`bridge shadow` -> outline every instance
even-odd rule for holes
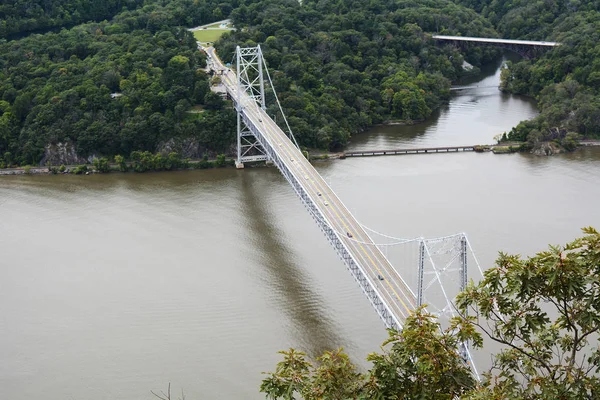
[[[293,250],[286,244],[285,235],[273,222],[275,219],[255,182],[252,171],[243,171],[242,176],[242,193],[245,207],[244,216],[247,220],[249,229],[253,238],[253,243],[261,254],[259,264],[263,265],[267,273],[267,285],[278,295],[271,297],[271,301],[276,300],[278,305],[288,316],[293,325],[293,334],[299,342],[298,348],[306,352],[311,357],[321,356],[324,351],[336,349],[344,343],[341,337],[337,334],[339,330],[327,315],[323,313],[322,306],[327,302],[310,286],[310,278],[297,264]],[[277,171],[261,169],[260,173],[275,181]],[[345,343],[349,348],[351,343]]]

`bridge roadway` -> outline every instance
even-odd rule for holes
[[[416,297],[399,273],[376,246],[367,233],[325,181],[299,150],[271,118],[245,93],[241,93],[240,101],[245,122],[258,130],[262,138],[258,138],[267,152],[273,152],[270,158],[294,187],[296,183],[300,183],[302,189],[295,187],[295,189],[317,222],[322,216],[330,228],[321,226],[326,235],[336,234],[334,238],[327,237],[359,283],[361,287],[388,327],[400,329],[405,319],[416,306]],[[212,47],[204,48],[209,57],[209,65],[219,73],[231,97],[237,100],[237,79],[234,72],[222,64]],[[371,286],[365,288],[365,283]]]

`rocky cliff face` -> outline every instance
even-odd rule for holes
[[[556,144],[552,142],[541,142],[530,152],[535,155],[546,156],[563,153],[565,152],[563,148]]]
[[[199,144],[198,140],[194,138],[172,138],[164,142],[160,142],[156,149],[156,152],[166,155],[171,152],[176,152],[182,158],[198,159],[203,158],[206,153],[211,158],[215,157],[218,153],[209,150],[205,147]],[[226,153],[229,155],[237,153],[235,142]]]
[[[203,150],[195,138],[172,138],[164,142],[159,143],[157,147],[156,152],[166,155],[172,152],[175,152],[180,155],[181,158],[202,158],[203,154],[204,154]]]
[[[76,151],[74,146],[70,143],[59,143],[55,144],[47,144],[45,151],[44,156],[40,162],[40,166],[49,165],[55,165],[53,166],[63,165],[84,164],[93,160],[94,156],[86,158],[79,156]]]

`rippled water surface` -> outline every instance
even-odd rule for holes
[[[275,169],[258,168],[239,171],[233,169],[163,173],[65,176],[1,177],[0,188],[0,399],[151,399],[150,390],[166,390],[169,381],[176,392],[183,388],[188,399],[258,399],[262,371],[272,370],[279,358],[275,351],[293,346],[313,355],[342,345],[358,363],[378,347],[386,335],[381,322],[287,183]],[[379,231],[402,237],[443,235],[466,231],[483,265],[490,266],[498,250],[527,254],[574,238],[585,225],[600,227],[600,148],[589,148],[564,156],[541,158],[528,155],[440,154],[346,159],[316,165],[360,221]],[[377,129],[352,141],[353,148],[490,143],[496,134],[535,114],[534,105],[522,99],[503,95],[492,89],[474,89],[457,94],[437,118],[423,125]],[[497,82],[497,71],[478,84]]]

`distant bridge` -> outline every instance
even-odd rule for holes
[[[560,46],[562,44],[558,42],[519,40],[473,37],[453,36],[441,35],[432,35],[433,40],[449,42],[457,46],[467,46],[471,45],[480,46],[493,46],[505,48],[515,52],[526,58],[531,58],[539,54],[545,50]]]

